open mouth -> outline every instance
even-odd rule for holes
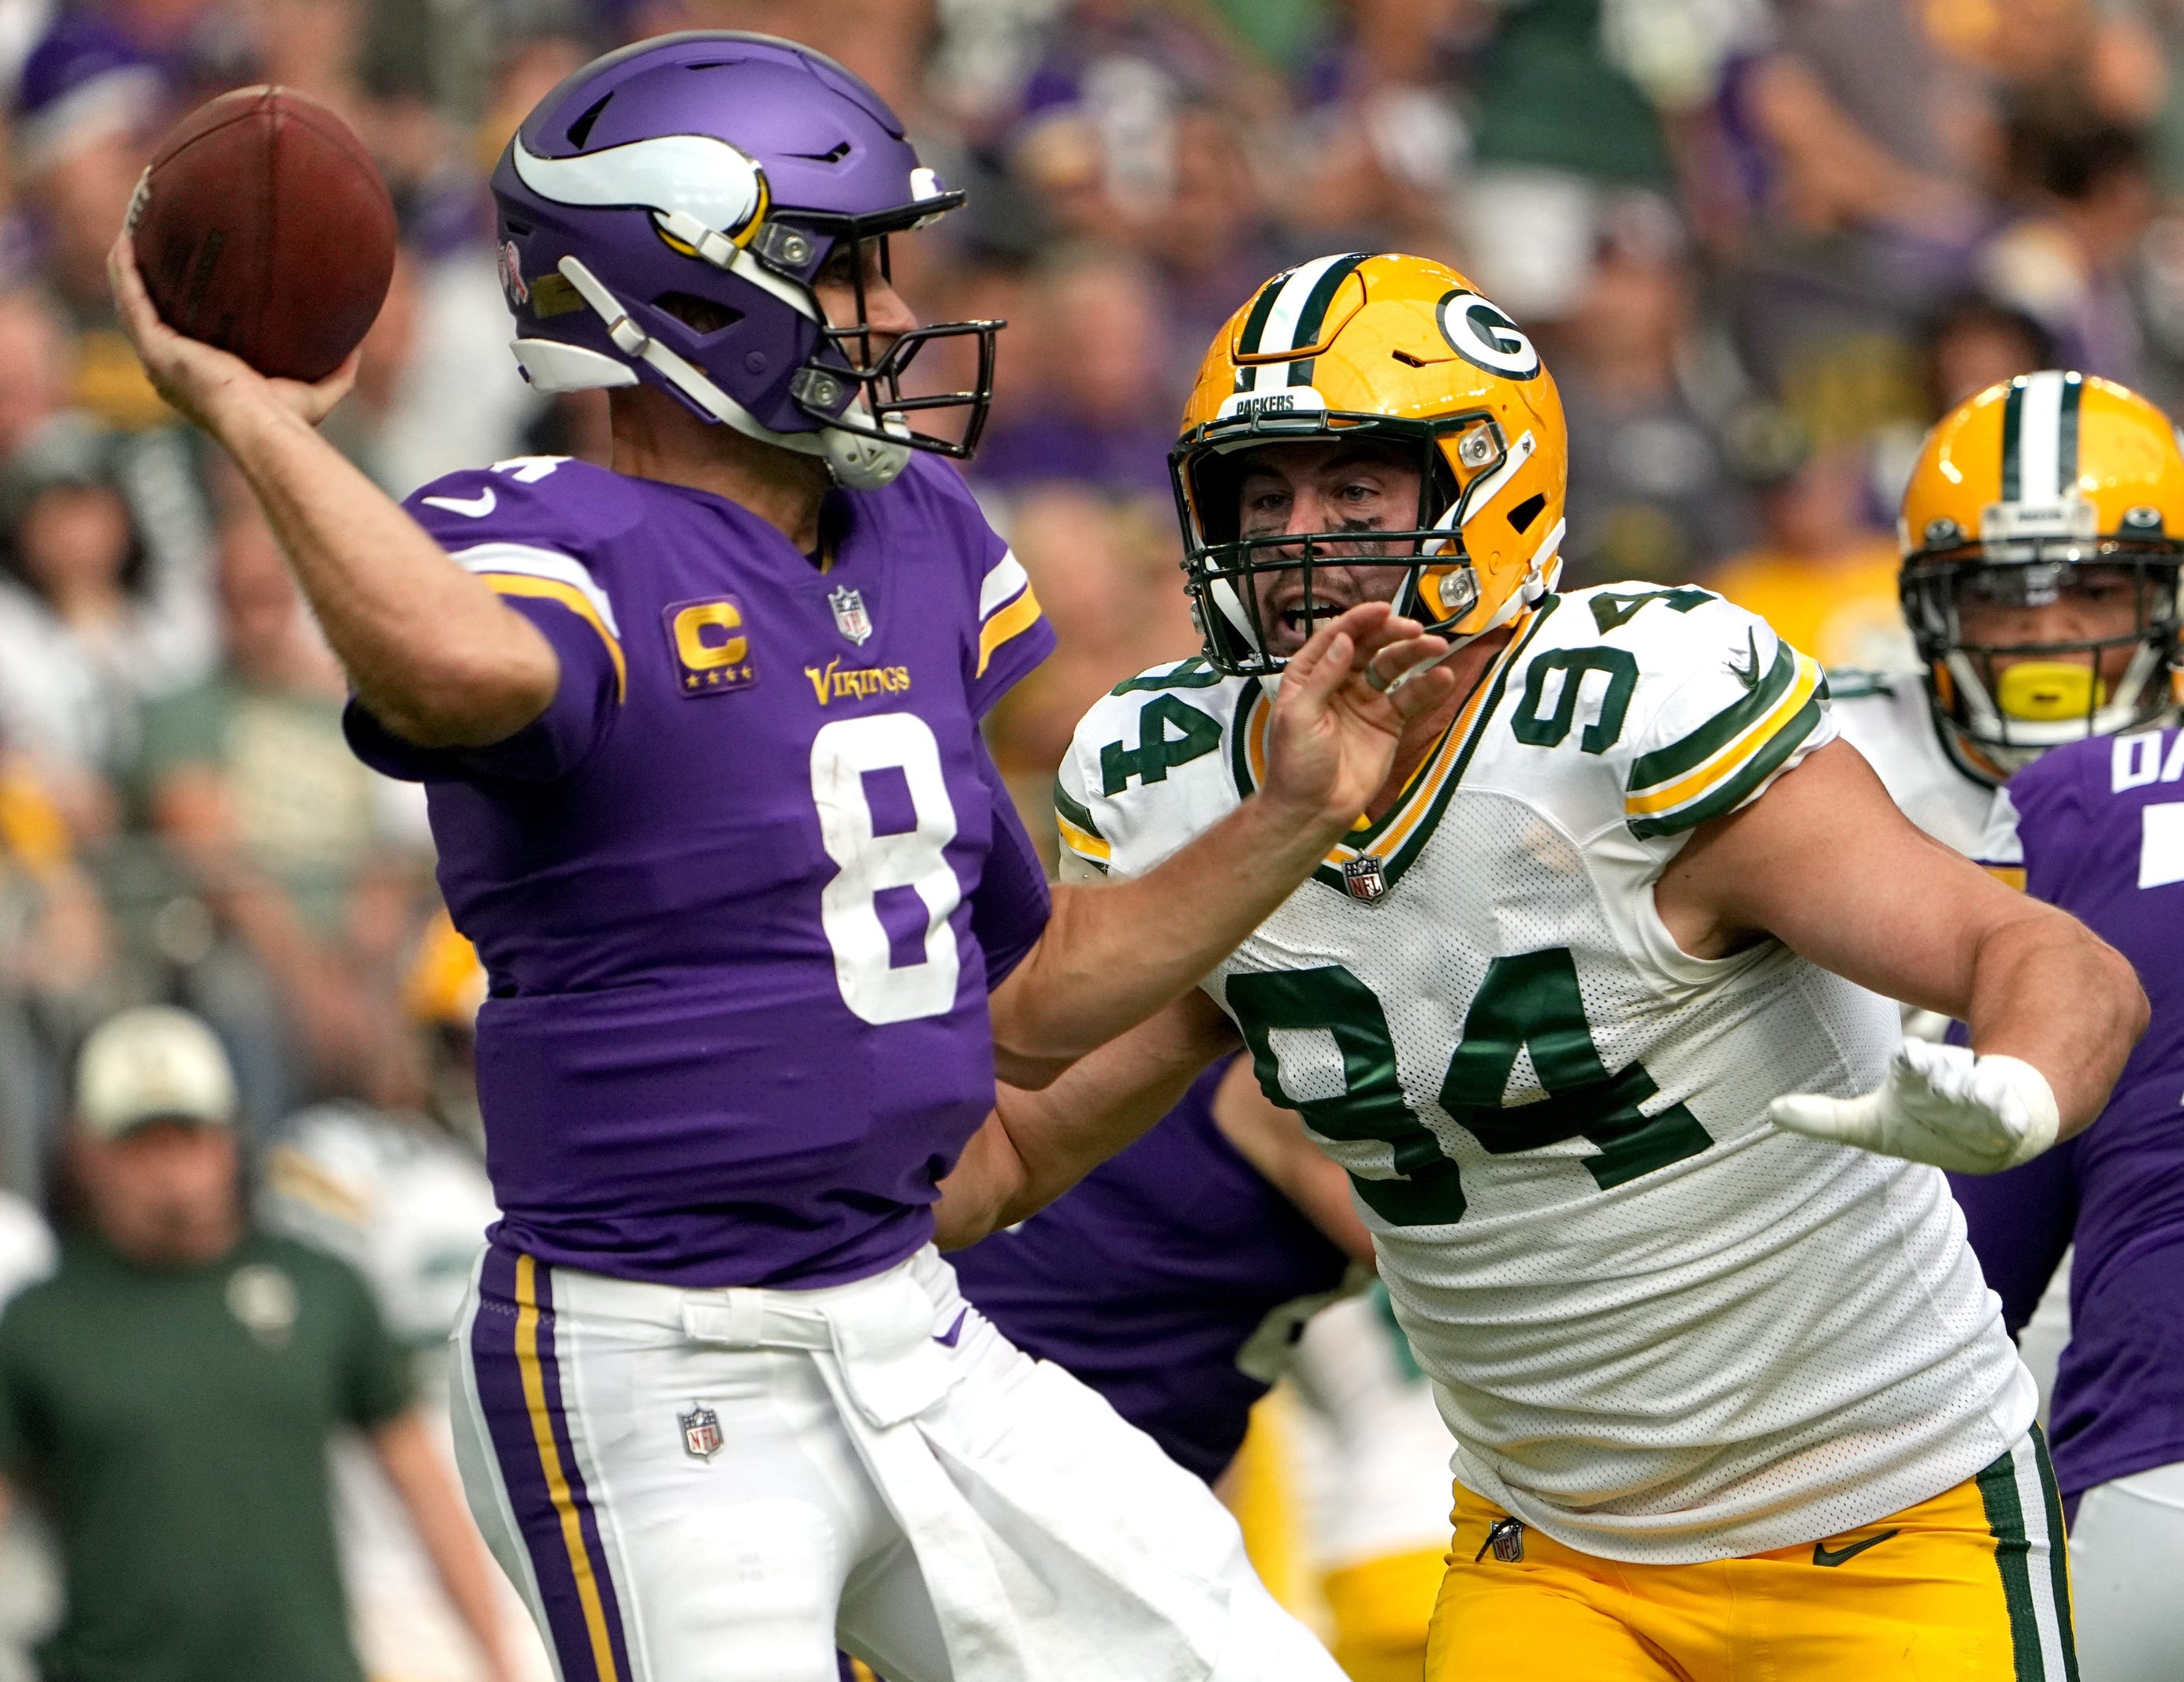
[[[1342,604],[1315,599],[1308,604],[1301,599],[1278,610],[1276,621],[1300,643],[1307,640],[1320,623],[1336,618],[1346,610]]]

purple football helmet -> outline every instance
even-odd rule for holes
[[[996,321],[959,321],[914,328],[874,356],[860,253],[851,253],[857,319],[830,326],[811,284],[841,242],[877,240],[884,272],[887,235],[919,226],[963,202],[919,163],[898,120],[868,86],[830,58],[789,41],[742,32],[688,32],[647,41],[600,58],[569,77],[535,107],[501,158],[492,181],[499,211],[502,282],[519,327],[514,349],[527,381],[548,393],[654,382],[702,415],[756,438],[825,459],[839,484],[864,490],[890,482],[916,448],[965,458],[975,446],[990,399]],[[926,343],[966,335],[978,341],[975,389],[906,398],[901,376]],[[964,411],[961,440],[915,430],[907,416],[928,409]]]

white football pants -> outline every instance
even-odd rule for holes
[[[2069,1542],[2080,1674],[2083,1682],[2174,1682],[2184,1671],[2184,1462],[2148,1470],[2092,1488],[2081,1497]]]
[[[473,1514],[545,1635],[562,1682],[836,1682],[838,1644],[894,1682],[1343,1682],[1318,1640],[1278,1607],[1251,1569],[1234,1523],[1208,1490],[1072,1377],[1018,1352],[961,1298],[951,1269],[930,1250],[876,1278],[817,1290],[676,1289],[550,1267],[495,1246],[483,1256],[456,1334],[462,1374],[454,1407],[458,1460]]]

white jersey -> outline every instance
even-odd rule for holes
[[[390,1333],[412,1351],[419,1415],[454,1476],[446,1391],[446,1351],[486,1229],[498,1217],[488,1180],[476,1156],[420,1119],[404,1121],[360,1105],[338,1102],[312,1106],[290,1117],[264,1160],[255,1210],[264,1225],[337,1255],[365,1278]],[[421,1682],[483,1682],[486,1674],[471,1635],[450,1603],[410,1515],[376,1455],[360,1438],[337,1438],[330,1456],[336,1529],[356,1641],[368,1675]],[[551,1667],[517,1596],[497,1572],[493,1588],[512,1675],[521,1682],[549,1682]]]
[[[1841,734],[1866,758],[1897,805],[1917,827],[1958,853],[1974,857],[1992,803],[1995,785],[1964,769],[1947,749],[1932,711],[1923,675],[1841,671],[1830,673],[1830,699]]]
[[[1852,1095],[1876,1085],[1900,1037],[1894,1006],[1770,942],[1714,961],[1685,955],[1657,916],[1652,887],[1692,826],[1740,806],[1835,734],[1819,670],[1750,615],[1705,592],[1623,586],[1549,597],[1531,612],[1391,811],[1352,835],[1204,984],[1238,1026],[1271,1097],[1295,1107],[1351,1178],[1393,1301],[1457,1443],[1455,1468],[1464,1484],[1572,1547],[1634,1562],[1688,1562],[1796,1545],[1867,1524],[1953,1486],[2011,1447],[2031,1420],[2032,1398],[1940,1171],[1780,1132],[1764,1119],[1769,1100],[1791,1090]],[[1270,687],[1186,661],[1125,682],[1081,722],[1058,781],[1061,836],[1077,856],[1126,875],[1150,868],[1240,804],[1263,768]]]
[[[365,1278],[391,1333],[413,1349],[438,1352],[455,1324],[476,1257],[499,1214],[484,1167],[471,1153],[422,1120],[403,1121],[359,1105],[329,1102],[292,1117],[266,1156],[257,1213],[267,1226],[342,1257]]]

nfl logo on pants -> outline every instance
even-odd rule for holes
[[[722,1446],[723,1439],[716,1413],[711,1409],[694,1404],[691,1412],[678,1415],[678,1423],[682,1429],[683,1445],[688,1454],[702,1461],[707,1460]]]

